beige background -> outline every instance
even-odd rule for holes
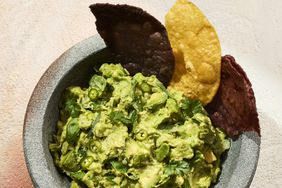
[[[66,50],[78,42],[96,33],[94,19],[88,8],[90,4],[99,1],[89,0],[28,0],[24,1],[8,0],[0,0],[0,120],[0,187],[33,187],[24,162],[22,143],[22,133],[25,110],[32,91],[40,77],[52,62]],[[223,53],[232,53],[250,76],[255,91],[262,129],[262,138],[261,153],[256,174],[251,187],[260,187],[265,188],[282,187],[282,117],[281,106],[282,102],[280,94],[282,93],[282,40],[281,1],[251,0],[246,1],[242,0],[218,0],[214,1],[204,0],[193,1],[202,9],[216,27],[222,44]],[[169,0],[163,1],[137,1],[113,0],[108,2],[126,3],[140,6],[163,22],[165,13],[173,2]]]

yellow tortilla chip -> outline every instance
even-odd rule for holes
[[[169,88],[177,89],[183,92],[187,97],[200,100],[204,105],[210,102],[216,93],[219,86],[220,80],[221,58],[221,49],[219,40],[216,31],[204,15],[192,2],[185,0],[177,0],[176,2],[167,14],[165,19],[165,23],[169,39],[175,55],[175,69],[173,77],[169,85]]]

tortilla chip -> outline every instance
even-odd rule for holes
[[[138,72],[142,73],[146,76],[155,75],[163,84],[167,86],[172,77],[174,70],[174,58],[165,27],[155,18],[141,9],[136,7],[125,5],[97,4],[94,4],[89,7],[96,18],[96,24],[98,32],[104,40],[109,49],[115,54],[118,63],[120,63],[133,75]]]
[[[230,137],[236,136],[245,131],[256,131],[260,136],[260,130],[258,116],[255,99],[254,93],[252,89],[252,86],[246,74],[242,68],[236,63],[234,57],[227,55],[222,58],[221,83],[218,91],[212,102],[206,106],[206,109],[209,114],[214,125],[219,127],[223,129]]]
[[[220,82],[221,51],[220,43],[216,31],[201,11],[192,3],[186,0],[177,0],[166,16],[165,23],[170,41],[172,46],[175,57],[175,71],[172,80],[169,85],[170,87],[183,92],[188,97],[194,99],[199,99],[204,105],[210,102],[216,93]]]

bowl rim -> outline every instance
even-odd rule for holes
[[[43,187],[47,185],[51,187],[66,187],[66,184],[58,184],[52,176],[45,157],[43,146],[44,139],[42,133],[44,118],[46,118],[44,113],[48,105],[50,99],[61,78],[65,76],[75,65],[91,55],[106,47],[99,35],[94,35],[76,44],[65,52],[52,63],[44,73],[38,82],[29,100],[24,119],[23,132],[23,139],[24,157],[29,174],[35,187]],[[255,173],[259,157],[261,139],[255,132],[248,132],[241,134],[237,141],[240,146],[239,150],[240,152],[238,158],[231,160],[236,160],[244,162],[240,166],[248,167],[242,170],[236,165],[234,169],[232,169],[235,174],[235,177],[232,173],[230,180],[226,181],[220,177],[218,183],[214,186],[215,188],[222,187],[242,187],[249,187],[251,183]],[[43,179],[41,173],[47,174]],[[223,165],[223,173],[230,173],[228,172],[224,172],[224,163]],[[35,156],[34,150],[37,152]]]

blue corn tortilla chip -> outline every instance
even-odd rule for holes
[[[260,129],[258,115],[256,107],[256,103],[254,94],[251,83],[248,78],[246,74],[239,64],[237,64],[233,56],[227,55],[222,57],[221,76],[221,82],[217,93],[212,102],[207,105],[206,109],[209,114],[214,125],[221,128],[231,137],[235,137],[241,133],[247,131],[256,131],[260,136]]]
[[[136,72],[140,72],[146,76],[155,75],[166,87],[171,80],[174,70],[174,58],[171,46],[170,45],[165,27],[155,18],[140,8],[126,5],[99,4],[91,4],[90,8],[96,19],[96,23],[97,31],[104,40],[107,46],[115,56],[115,61],[122,64],[133,76]]]

